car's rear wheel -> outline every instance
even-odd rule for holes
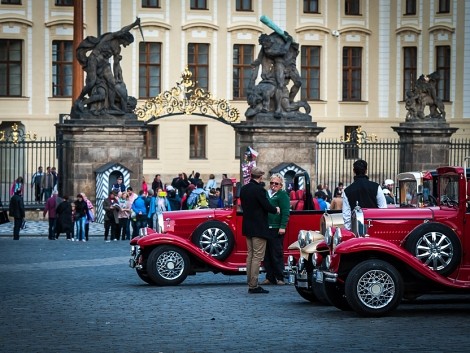
[[[362,316],[377,317],[382,316],[394,310],[399,304],[403,296],[404,287],[402,277],[395,267],[389,263],[381,260],[372,259],[360,263],[353,268],[347,277],[345,285],[346,291],[346,297],[352,309]]]
[[[194,231],[192,239],[193,243],[217,260],[223,260],[227,258],[232,251],[234,244],[234,237],[230,228],[224,223],[217,221],[209,221],[204,223]]]
[[[177,285],[183,282],[186,278],[189,272],[190,266],[190,260],[188,255],[183,249],[173,246],[163,245],[165,246],[160,246],[152,250],[147,261],[147,272],[151,280],[157,284],[164,286]]]
[[[438,223],[426,223],[411,232],[406,241],[405,248],[419,260],[434,271],[444,276],[450,275],[456,269],[460,262],[461,254],[461,248],[459,240],[457,236],[450,228]]]

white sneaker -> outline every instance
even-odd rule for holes
[[[109,240],[105,240],[105,242],[109,243],[111,241]]]
[[[117,241],[117,239],[114,239],[114,241]]]
[[[75,241],[74,237],[73,239],[72,237],[71,241]]]
[[[85,238],[84,240],[83,238],[82,242],[86,242]]]

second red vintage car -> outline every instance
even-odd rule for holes
[[[442,167],[437,169],[437,206],[385,209],[354,209],[352,216],[352,231],[335,228],[326,231],[325,240],[330,250],[325,259],[325,269],[316,271],[315,280],[324,284],[325,293],[331,303],[341,309],[352,309],[364,316],[382,316],[394,310],[404,298],[413,299],[425,293],[443,292],[470,293],[470,182],[465,167]]]
[[[222,199],[226,201],[224,208],[164,212],[164,231],[160,234],[149,228],[144,229],[144,234],[131,240],[131,258],[129,263],[130,267],[135,269],[139,277],[148,284],[167,285],[177,285],[183,282],[189,275],[193,275],[199,272],[212,272],[232,275],[246,273],[246,259],[247,251],[245,237],[241,234],[243,213],[238,205],[237,186],[234,180],[227,179],[222,186]],[[299,200],[292,199],[292,210],[286,231],[284,256],[286,260],[289,255],[295,254],[295,250],[288,250],[286,246],[296,240],[300,229],[319,229],[319,224],[323,211],[313,209],[309,175],[305,173],[300,173],[294,179],[294,189],[299,189],[297,193]],[[298,185],[304,185],[303,191]]]

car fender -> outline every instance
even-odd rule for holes
[[[339,265],[340,257],[352,254],[355,254],[367,252],[372,252],[377,255],[376,257],[380,258],[380,254],[390,256],[414,270],[418,273],[433,281],[442,285],[454,288],[470,288],[470,283],[457,282],[454,280],[443,276],[432,270],[417,259],[406,250],[394,244],[379,238],[365,237],[367,238],[354,238],[338,245],[335,250],[335,256],[339,261],[336,263]]]
[[[185,239],[175,236],[170,233],[162,234],[158,233],[154,233],[154,234],[143,237],[138,240],[137,243],[141,248],[154,248],[158,246],[166,245],[170,245],[182,248],[186,251],[192,256],[197,257],[201,261],[205,263],[209,266],[216,268],[222,271],[239,271],[238,267],[229,265],[225,263],[214,258],[202,250],[197,246],[191,242]]]

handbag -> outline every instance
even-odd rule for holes
[[[22,231],[23,230],[26,229],[26,221],[23,219],[21,226]]]
[[[92,212],[89,210],[87,210],[87,218],[89,222],[94,222],[95,220],[95,218],[93,212]]]
[[[2,210],[1,212],[0,210],[0,226],[1,224],[5,224],[9,222],[10,222],[7,211],[6,210]]]

